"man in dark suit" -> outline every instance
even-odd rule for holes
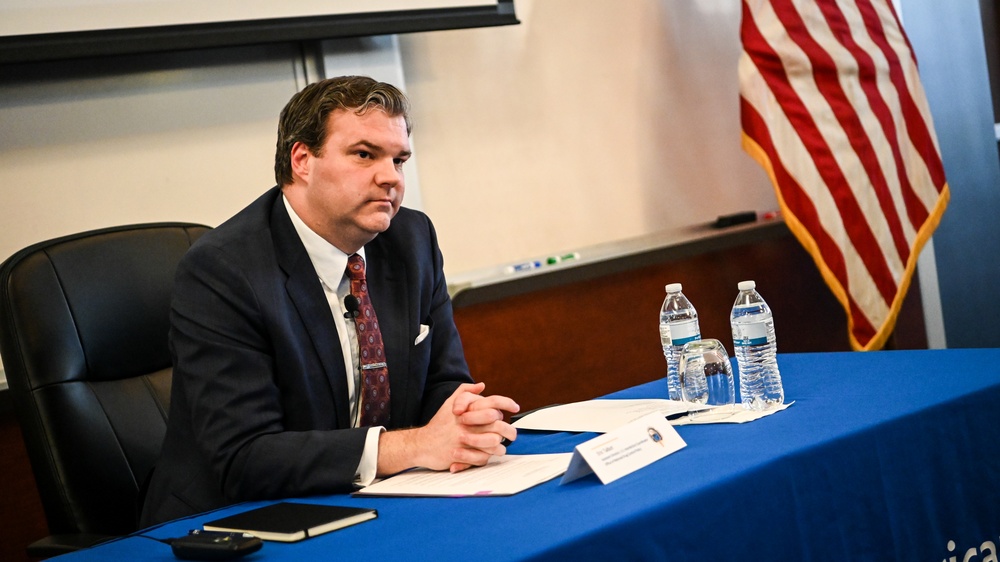
[[[169,422],[160,458],[151,480],[142,516],[144,526],[246,500],[345,492],[413,466],[458,471],[505,453],[504,439],[514,440],[517,432],[502,418],[519,407],[508,397],[483,395],[483,385],[472,383],[454,322],[434,228],[424,214],[400,207],[404,191],[403,164],[410,155],[407,100],[395,87],[363,77],[341,77],[310,85],[291,99],[280,117],[275,168],[277,185],[231,219],[201,238],[179,264],[172,305],[170,338],[174,369]],[[389,420],[367,425],[362,412],[382,405]],[[385,361],[367,360],[377,326]],[[362,374],[386,373],[390,387],[370,387]],[[355,285],[345,271],[349,262],[366,276]],[[376,321],[355,323],[359,301],[365,315],[375,312]],[[351,302],[356,289],[363,287],[368,296]]]

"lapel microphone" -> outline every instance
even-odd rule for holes
[[[344,299],[344,304],[347,311],[344,315],[344,319],[350,319],[357,318],[360,314],[359,307],[360,303],[357,297],[351,294],[347,294]]]

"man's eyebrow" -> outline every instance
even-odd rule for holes
[[[350,145],[349,149],[365,148],[370,152],[381,154],[388,152],[383,147],[370,141],[362,139]],[[412,151],[408,150],[403,150],[396,154],[396,157],[408,157],[412,155]]]

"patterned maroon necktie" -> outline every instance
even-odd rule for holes
[[[359,354],[362,372],[361,427],[387,425],[390,417],[390,390],[383,342],[376,315],[369,296],[365,275],[365,266],[363,258],[358,253],[349,257],[347,271],[350,281],[350,293],[359,300],[358,314],[354,316],[360,349]]]

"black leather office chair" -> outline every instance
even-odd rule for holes
[[[0,351],[14,407],[38,487],[51,535],[27,547],[31,557],[46,557],[82,548],[136,530],[141,488],[156,459],[165,431],[172,372],[167,341],[170,297],[176,265],[189,246],[209,227],[184,223],[158,223],[102,229],[38,243],[13,255],[0,266]]]

